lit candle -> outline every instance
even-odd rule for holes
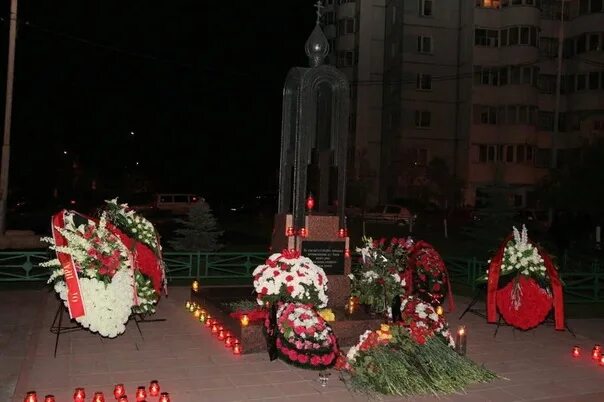
[[[466,354],[467,346],[467,335],[465,327],[466,326],[462,326],[458,328],[456,340],[456,344],[455,346],[457,353],[463,356]]]
[[[198,319],[201,315],[201,311],[200,309],[196,309],[194,313],[194,317]]]
[[[595,344],[592,350],[592,358],[595,360],[599,360],[602,354],[601,346],[599,344]]]
[[[190,309],[191,303],[190,301],[186,301],[185,306],[185,307],[187,310]]]
[[[125,395],[121,396],[118,400],[118,402],[129,402],[128,399],[129,398]]]
[[[196,280],[192,282],[192,289],[196,294],[199,290],[200,284],[198,284],[200,283]]]
[[[240,344],[241,343],[235,343],[233,347],[233,354],[236,355],[240,355],[242,352],[242,348]]]
[[[25,399],[24,397],[24,402],[37,402],[37,395],[35,391],[29,391],[31,392],[27,392]]]
[[[116,400],[117,399],[118,399],[124,395],[125,395],[125,389],[123,384],[119,384],[115,385],[113,393]]]
[[[168,393],[167,392],[163,392],[160,397],[159,400],[159,402],[170,402],[170,398]]]
[[[105,400],[103,392],[95,392],[92,402],[105,402]]]
[[[218,325],[214,324],[211,327],[211,333],[213,334],[217,334],[218,332]]]
[[[224,340],[225,338],[225,331],[223,330],[219,330],[218,335],[218,339],[220,340]]]
[[[56,402],[56,400],[54,396],[55,395],[46,395],[44,401],[45,402]]]
[[[572,356],[575,357],[579,357],[580,355],[580,347],[578,346],[574,346],[572,350]]]
[[[442,306],[440,304],[438,307],[437,305],[436,311],[437,315],[442,316],[443,316],[444,312],[444,310]]]
[[[287,227],[286,232],[286,236],[289,237],[293,237],[295,235],[295,231],[293,227]]]
[[[141,402],[145,400],[147,395],[146,394],[146,388],[143,386],[139,386],[137,389],[135,396],[136,396],[136,400],[137,402]]]
[[[603,355],[600,359],[599,364],[600,366],[604,366],[604,357]]]
[[[189,310],[190,312],[194,312],[196,307],[194,303],[189,306]]]
[[[212,316],[208,314],[207,318],[206,316],[205,326],[207,327],[211,327],[213,324],[214,319],[210,317]]]
[[[206,314],[202,312],[199,317],[199,320],[202,324],[205,323],[206,319]]]
[[[249,318],[247,314],[243,314],[240,319],[241,326],[245,327],[249,325]]]
[[[74,392],[73,398],[74,402],[84,402],[85,400],[85,396],[86,396],[84,388],[76,388]]]
[[[152,396],[158,396],[160,393],[160,388],[159,384],[157,380],[154,380],[150,382],[149,389],[149,395]]]
[[[229,336],[230,337],[226,337],[225,342],[225,347],[230,348],[234,345],[233,344],[232,340],[233,338]]]

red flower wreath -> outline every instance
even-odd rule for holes
[[[504,287],[497,291],[497,306],[501,314],[507,323],[519,329],[526,330],[536,327],[543,322],[552,308],[553,302],[553,298],[551,294],[540,286],[531,278],[521,275],[518,278],[513,280]]]

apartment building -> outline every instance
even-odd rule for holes
[[[452,175],[465,181],[464,203],[473,205],[481,188],[499,178],[513,187],[510,202],[517,206],[534,205],[537,201],[533,195],[534,186],[548,171],[552,164],[561,165],[572,159],[581,145],[595,136],[604,134],[604,0],[565,0],[563,8],[560,0],[399,0],[343,2],[332,4],[336,63],[350,74],[356,105],[352,116],[354,173],[362,177],[365,157],[372,173],[371,179],[382,200],[412,196],[427,184],[426,166],[435,157],[445,161]],[[562,62],[558,63],[558,37],[562,37]],[[381,104],[377,98],[382,93]]]
[[[381,147],[383,60],[384,31],[382,22],[384,18],[384,0],[324,0],[325,9],[323,17],[323,29],[330,43],[331,52],[328,61],[346,74],[351,86],[350,119],[349,125],[350,133],[348,144],[348,201],[358,205],[372,205],[378,202]]]

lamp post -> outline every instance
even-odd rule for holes
[[[9,34],[9,44],[7,74],[6,94],[5,109],[4,134],[3,142],[0,176],[0,235],[4,235],[6,230],[6,219],[9,177],[10,143],[12,108],[14,73],[14,67],[17,21],[17,0],[11,0]]]

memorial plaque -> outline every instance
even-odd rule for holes
[[[344,274],[345,250],[345,243],[342,241],[303,241],[301,248],[301,255],[310,258],[314,263],[322,268],[327,275],[340,275]]]

